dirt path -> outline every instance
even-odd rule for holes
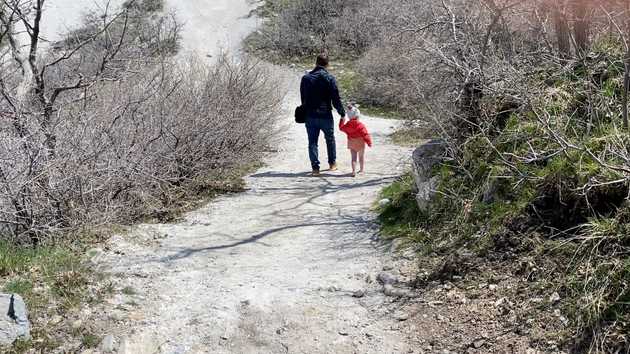
[[[376,148],[369,155],[369,174],[356,179],[344,176],[344,172],[326,174],[321,178],[306,177],[306,136],[303,126],[290,125],[278,152],[267,161],[268,166],[247,178],[248,192],[221,197],[201,209],[187,215],[182,223],[162,225],[143,225],[126,238],[115,238],[104,264],[138,294],[129,297],[138,305],[132,312],[126,329],[132,331],[122,353],[404,353],[411,352],[396,329],[396,320],[387,315],[386,299],[374,278],[382,268],[385,257],[374,241],[377,230],[371,208],[380,188],[402,172],[404,158],[409,152],[388,142],[387,136],[392,128],[392,121],[372,118],[366,120],[374,135]],[[339,136],[341,170],[347,170],[348,155]],[[360,299],[352,296],[356,290],[365,290],[366,295]]]
[[[287,113],[280,118],[286,127],[277,151],[266,161],[266,167],[247,178],[248,191],[240,194],[220,197],[201,209],[190,213],[179,224],[141,225],[128,235],[113,238],[106,253],[100,258],[100,267],[113,274],[122,293],[109,300],[108,318],[117,324],[114,332],[120,353],[138,354],[155,353],[411,353],[388,304],[392,301],[383,295],[376,277],[388,259],[375,240],[378,229],[370,210],[381,188],[402,173],[409,151],[390,143],[387,137],[396,123],[392,121],[374,118],[365,119],[375,138],[375,148],[368,154],[368,174],[355,179],[347,176],[349,156],[342,136],[338,134],[340,172],[324,174],[321,178],[309,178],[305,128],[291,122],[290,110],[296,105],[299,74],[288,74],[289,85],[294,86],[286,100]],[[244,28],[234,18],[236,6],[219,14],[224,24],[206,28],[208,41],[196,24],[207,22],[213,7],[205,8],[197,18],[189,6],[180,7],[180,14],[195,29],[184,36],[184,49],[210,53],[214,39],[232,38]],[[227,2],[213,2],[215,7]]]

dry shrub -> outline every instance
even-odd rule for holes
[[[119,14],[106,16],[88,16],[84,27],[34,61],[18,61],[6,54],[2,58],[0,109],[3,118],[0,124],[0,219],[3,237],[18,242],[36,243],[42,238],[77,228],[105,223],[131,222],[144,217],[163,217],[181,200],[215,188],[230,189],[228,178],[258,160],[277,130],[276,119],[283,95],[278,79],[261,63],[245,58],[237,61],[223,56],[211,64],[193,57],[183,61],[170,56],[178,37],[178,24],[168,15],[142,19],[131,2]],[[33,15],[29,12],[25,19],[32,22]],[[151,37],[149,32],[165,34]],[[155,2],[146,4],[154,9]]]

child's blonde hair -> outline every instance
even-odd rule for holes
[[[361,114],[357,104],[350,104],[348,105],[347,114],[349,119],[359,119]]]

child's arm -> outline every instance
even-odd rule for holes
[[[346,117],[342,117],[339,122],[339,127],[340,131],[344,132],[345,130],[346,125],[345,118]]]
[[[367,126],[366,128],[364,124],[362,127],[362,135],[364,140],[369,147],[373,147],[372,146],[373,143],[372,138],[367,129]]]
[[[373,143],[371,135],[368,133],[367,133],[364,138],[364,139],[369,147],[372,147]]]

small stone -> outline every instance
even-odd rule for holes
[[[499,288],[498,287],[496,284],[492,284],[488,286],[488,289],[491,291],[495,291]]]
[[[549,301],[550,303],[555,304],[561,300],[561,299],[560,295],[556,292],[555,292],[550,296]]]
[[[361,298],[365,297],[366,293],[366,291],[361,289],[362,290],[358,290],[353,293],[352,296],[356,298]]]
[[[484,346],[486,340],[480,339],[473,342],[473,347],[476,349],[478,349]]]
[[[386,285],[392,285],[397,283],[397,277],[390,273],[384,272],[378,274],[377,279],[381,284]]]
[[[16,294],[0,294],[0,346],[5,345],[10,345],[18,339],[30,339],[30,324],[28,317],[26,306],[22,298]]]
[[[391,200],[386,198],[385,199],[381,199],[378,203],[380,207],[384,207],[389,205],[390,203],[391,205]]]
[[[494,304],[495,307],[511,307],[513,304],[505,297],[503,297],[496,301]]]
[[[55,325],[61,323],[63,320],[62,316],[56,315],[49,320],[49,324],[51,325]]]
[[[399,321],[404,321],[408,320],[409,316],[409,314],[405,312],[401,311],[399,311],[394,314],[394,318]]]
[[[100,347],[102,352],[105,353],[114,353],[116,349],[115,344],[115,339],[113,335],[109,334],[104,337],[101,343]]]
[[[75,320],[71,325],[72,329],[77,330],[81,328],[83,324],[84,323],[80,320]]]

